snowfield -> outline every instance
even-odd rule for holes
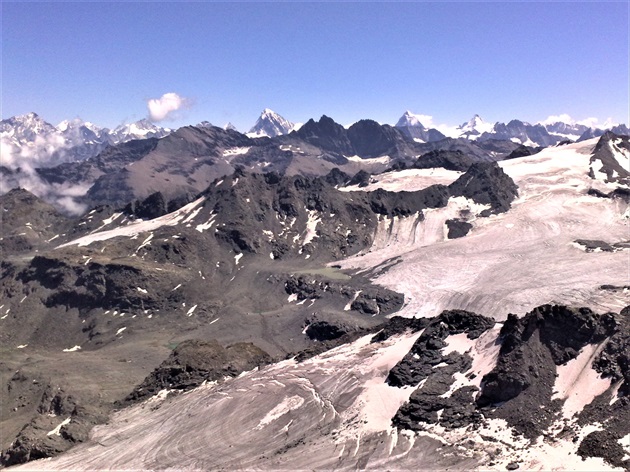
[[[447,208],[425,211],[425,221],[417,221],[417,217],[381,219],[373,247],[364,253],[335,263],[346,269],[365,271],[378,267],[395,258],[400,260],[385,273],[374,278],[375,282],[405,294],[406,304],[399,316],[433,316],[445,309],[464,309],[501,319],[509,313],[524,314],[536,306],[547,303],[587,306],[597,311],[617,311],[630,303],[630,294],[605,292],[598,288],[604,284],[624,286],[630,278],[630,251],[583,253],[572,244],[575,239],[601,240],[611,243],[630,240],[628,205],[621,201],[586,195],[590,187],[610,193],[617,185],[588,177],[590,155],[597,139],[557,148],[548,148],[535,155],[498,163],[519,187],[519,197],[508,212],[474,220],[471,232],[463,238],[448,241],[443,226],[446,219],[451,218],[465,205],[451,200]],[[425,173],[415,176],[405,171],[404,178],[411,190],[428,185]],[[376,184],[387,190],[403,190],[391,175]]]

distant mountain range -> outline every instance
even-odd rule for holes
[[[0,122],[0,138],[3,148],[3,153],[30,155],[40,165],[53,165],[62,162],[69,162],[86,159],[95,156],[108,146],[126,142],[131,140],[162,137],[171,133],[170,129],[160,127],[145,119],[129,124],[123,124],[112,130],[97,126],[92,123],[79,120],[65,120],[55,126],[45,121],[35,113],[31,112],[25,115],[15,116]]]
[[[602,136],[604,130],[569,123],[531,124],[517,120],[506,123],[488,124],[478,115],[457,127],[440,130],[423,125],[422,116],[406,111],[393,127],[366,118],[346,127],[324,115],[317,121],[311,119],[302,125],[291,122],[269,109],[265,109],[247,134],[240,133],[229,123],[224,127],[217,127],[206,121],[174,130],[160,127],[146,120],[120,126],[112,130],[79,120],[64,121],[55,127],[34,113],[13,117],[0,122],[0,142],[2,146],[2,159],[0,163],[0,195],[18,187],[27,189],[47,201],[72,213],[80,213],[88,206],[96,204],[122,205],[135,199],[143,199],[155,192],[162,192],[168,199],[187,198],[205,189],[209,182],[242,168],[257,172],[312,176],[328,174],[335,167],[352,176],[362,170],[370,173],[381,172],[388,168],[410,168],[442,167],[463,172],[474,162],[489,162],[532,154],[545,147]],[[630,135],[627,125],[618,125],[612,129],[618,135]]]
[[[63,121],[56,126],[45,121],[34,112],[24,115],[16,116],[0,121],[0,140],[3,146],[3,154],[19,154],[33,156],[39,165],[47,166],[94,157],[108,146],[138,139],[160,138],[172,133],[171,129],[161,127],[145,119],[129,124],[123,124],[111,130],[77,119]],[[533,147],[546,147],[566,140],[579,141],[601,136],[606,129],[589,127],[582,124],[560,122],[532,124],[515,119],[507,123],[487,123],[478,114],[455,128],[440,130],[426,126],[421,122],[422,116],[406,111],[394,126],[410,139],[419,143],[435,142],[448,138],[463,138],[473,141],[506,140]],[[254,125],[246,134],[250,138],[283,136],[299,130],[302,124],[291,122],[272,110],[264,109]],[[630,134],[628,127],[624,123],[608,129],[620,135]],[[209,121],[203,121],[197,127],[213,127]],[[233,124],[227,123],[224,128],[237,131]]]

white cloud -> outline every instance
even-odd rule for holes
[[[558,115],[552,115],[550,116],[545,120],[538,122],[543,125],[550,125],[556,123],[561,122],[569,124],[576,124],[575,120],[572,119],[570,115],[566,114],[562,114]]]
[[[81,214],[86,210],[86,206],[78,202],[74,199],[85,195],[89,188],[90,184],[82,184],[74,185],[66,183],[59,184],[45,182],[36,171],[36,167],[48,167],[63,162],[67,145],[63,138],[55,134],[42,136],[37,136],[33,142],[19,146],[11,142],[7,136],[1,136],[0,141],[0,151],[2,155],[1,164],[9,169],[9,173],[4,175],[0,178],[0,194],[6,193],[13,188],[20,187],[25,189],[48,202],[73,215]]]
[[[559,122],[568,123],[566,124],[575,125],[573,124],[583,125],[592,128],[608,129],[619,124],[615,122],[611,118],[607,118],[603,123],[600,123],[598,118],[594,117],[588,117],[581,120],[577,120],[573,119],[570,115],[566,114],[562,114],[558,115],[551,115],[546,119],[538,123],[545,125],[553,124]]]
[[[596,128],[605,129],[613,127],[619,123],[613,121],[610,117],[606,119],[603,123],[600,124],[598,118],[590,117],[583,120],[578,121],[575,123],[584,125],[592,128]]]
[[[436,126],[433,122],[433,116],[420,114],[414,114],[414,115],[420,122],[425,128],[433,128]]]
[[[163,94],[159,99],[149,99],[147,102],[147,106],[149,113],[149,117],[151,121],[158,122],[167,118],[171,113],[189,105],[189,100],[173,92]]]

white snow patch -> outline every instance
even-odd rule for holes
[[[613,158],[617,161],[622,168],[630,172],[630,152],[624,148],[619,146],[622,140],[614,140],[609,142],[609,145],[611,149]]]
[[[309,243],[316,237],[318,237],[316,230],[317,225],[321,222],[321,218],[316,210],[308,210],[308,220],[306,224],[306,232],[303,239],[302,246],[303,246]],[[292,227],[294,220],[291,224]]]
[[[293,410],[297,409],[303,405],[305,400],[301,397],[296,395],[296,396],[287,397],[283,399],[283,401],[266,414],[264,418],[261,419],[258,425],[255,429],[259,430],[274,421]]]
[[[611,378],[604,378],[592,368],[592,362],[605,346],[605,342],[598,345],[592,344],[584,347],[576,358],[569,361],[565,364],[557,367],[557,376],[554,386],[554,394],[551,399],[564,399],[563,416],[568,419],[579,412],[597,396],[605,392],[611,386]]]
[[[211,227],[214,223],[216,218],[216,214],[212,214],[208,221],[207,222],[202,224],[198,224],[195,228],[198,232],[203,232],[203,231],[211,228]]]
[[[119,329],[118,330],[116,333],[116,335],[120,335],[122,332],[126,330],[126,327],[123,327]]]
[[[234,256],[234,257],[236,265],[240,264],[239,263],[239,260],[243,257],[243,253],[240,253]]]
[[[442,168],[433,168],[431,169],[410,169],[394,172],[389,172],[378,175],[378,181],[370,183],[365,187],[354,186],[342,187],[338,189],[345,192],[352,191],[364,191],[369,192],[380,188],[390,191],[415,191],[423,189],[435,184],[440,184],[447,185],[455,181],[463,172],[447,170]]]
[[[178,284],[178,285],[171,290],[171,291],[175,291],[176,290],[182,286],[182,284]]]
[[[71,421],[71,417],[69,417],[64,420],[56,427],[52,430],[47,433],[48,436],[57,435],[55,436],[60,436],[60,432],[62,427],[70,423]]]
[[[27,344],[21,344],[23,345],[19,345],[18,344],[17,349],[22,349],[27,347],[29,345]]]
[[[224,150],[223,155],[225,157],[231,157],[233,156],[246,154],[249,151],[250,147],[233,147],[235,148],[231,148]]]
[[[446,345],[443,349],[443,355],[447,355],[453,352],[457,352],[463,354],[471,350],[475,345],[477,340],[468,338],[468,333],[459,333],[461,334],[450,335],[444,339]]]
[[[357,155],[352,156],[343,156],[348,160],[352,162],[357,162],[365,164],[377,163],[380,164],[388,164],[391,159],[389,156],[383,156],[372,158],[363,158]]]
[[[360,290],[356,291],[352,299],[345,305],[344,310],[345,311],[349,311],[351,308],[352,303],[354,302],[362,291],[363,290]]]
[[[197,307],[199,305],[195,305],[191,307],[187,312],[187,316],[192,316],[192,315]]]
[[[298,295],[295,293],[291,294],[290,294],[287,300],[289,301],[287,302],[293,302],[297,300],[298,299]]]
[[[147,290],[139,287],[137,287],[137,291],[142,293],[147,294],[148,292]]]
[[[88,235],[76,239],[58,246],[58,248],[73,245],[86,246],[94,242],[106,240],[117,237],[127,237],[132,238],[142,233],[153,231],[161,227],[168,226],[176,226],[192,211],[205,200],[205,196],[200,198],[169,214],[150,220],[134,222],[126,226],[104,231],[96,231]]]
[[[71,348],[63,349],[62,353],[63,352],[74,352],[82,349],[80,345],[75,345],[75,346]]]
[[[468,339],[466,333],[448,336],[444,341],[448,344],[442,351],[444,355],[455,351],[462,354],[467,353],[473,359],[471,368],[466,372],[462,373],[458,372],[453,375],[455,381],[450,387],[448,391],[440,396],[446,398],[450,397],[452,393],[465,386],[475,386],[480,389],[482,378],[494,368],[497,362],[500,348],[500,343],[497,342],[501,326],[500,324],[482,334],[479,338],[472,340]],[[474,380],[470,378],[474,376]]]

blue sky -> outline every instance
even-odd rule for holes
[[[628,2],[544,2],[294,3],[135,3],[8,2],[2,1],[2,118],[34,111],[51,123],[78,117],[108,127],[147,117],[147,101],[171,92],[186,98],[186,106],[159,123],[170,128],[206,120],[221,126],[230,121],[244,132],[250,128],[263,108],[271,108],[292,121],[301,122],[326,114],[344,125],[365,117],[393,125],[405,110],[433,116],[435,123],[459,124],[477,113],[489,122],[517,119],[534,122],[565,113],[578,120],[590,117],[628,123],[629,51]]]

